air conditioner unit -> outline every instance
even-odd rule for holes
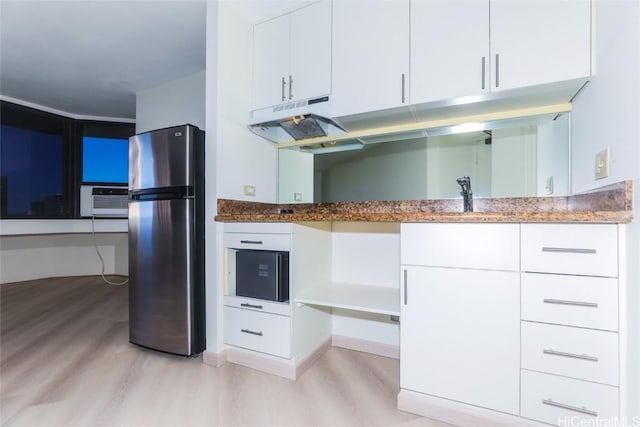
[[[93,217],[128,218],[128,190],[127,186],[101,186],[83,185],[80,189],[80,215],[83,217]]]

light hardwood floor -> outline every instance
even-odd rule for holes
[[[333,347],[296,382],[228,363],[219,368],[203,365],[200,358],[183,358],[143,349],[128,343],[128,305],[127,286],[108,286],[97,276],[47,279],[0,285],[1,312],[0,359],[0,419],[3,426],[310,426],[445,426],[440,423],[397,410],[396,398],[399,388],[399,365],[397,360]]]

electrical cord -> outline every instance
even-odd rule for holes
[[[124,282],[118,283],[109,281],[105,276],[104,272],[105,270],[105,264],[103,258],[98,249],[97,240],[95,230],[95,217],[93,214],[91,218],[92,220],[92,231],[94,247],[101,264],[101,276],[104,282],[110,285],[115,286],[121,286],[127,284],[129,281],[128,277]]]

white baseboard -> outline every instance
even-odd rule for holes
[[[222,350],[221,352],[217,353],[209,351],[203,351],[203,363],[207,365],[215,367],[219,367],[223,365],[227,362],[227,350]]]
[[[398,409],[406,411],[432,419],[463,427],[483,427],[544,426],[546,425],[512,415],[502,413],[449,400],[401,389],[398,395],[397,404]]]
[[[296,368],[296,378],[300,376],[320,358],[327,350],[331,348],[332,341],[329,337],[325,342],[321,344],[318,348],[305,358],[300,361]]]
[[[339,347],[359,351],[365,352],[395,359],[399,359],[400,355],[399,346],[387,344],[340,335],[332,335],[332,345],[335,347]]]
[[[292,360],[279,358],[262,353],[236,348],[229,348],[227,351],[227,361],[236,364],[289,379],[296,380],[296,367]]]

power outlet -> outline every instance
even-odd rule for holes
[[[294,201],[299,202],[303,201],[302,200],[302,193],[296,192],[294,192]]]
[[[252,185],[244,185],[243,190],[244,195],[249,196],[255,196],[256,194],[256,187]]]
[[[597,153],[595,159],[595,179],[597,180],[609,177],[610,173],[609,146],[606,149]]]

